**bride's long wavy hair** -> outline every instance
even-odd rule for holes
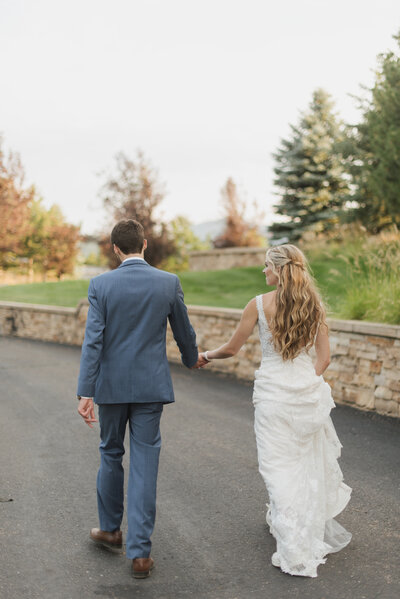
[[[296,246],[288,244],[268,248],[266,255],[266,262],[270,264],[273,272],[278,278],[276,297],[276,312],[270,324],[271,331],[275,348],[281,355],[284,360],[292,360],[304,349],[308,350],[313,346],[318,327],[322,324],[326,325],[326,312],[315,283],[309,271],[308,263],[305,256]]]

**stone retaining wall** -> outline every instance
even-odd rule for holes
[[[239,267],[258,266],[262,267],[265,260],[266,248],[233,247],[235,248],[216,249],[212,250],[191,252],[189,256],[189,270],[194,271],[219,270]]]
[[[71,308],[0,301],[0,335],[27,338],[73,345],[81,345],[83,340],[88,306],[87,300],[82,300],[76,308]]]
[[[345,403],[361,409],[400,417],[400,326],[330,319],[331,363],[324,376],[332,388],[334,398],[337,403]],[[0,334],[75,345],[81,345],[83,338],[88,305],[87,300],[82,300],[76,309],[4,302],[0,302]],[[240,320],[241,310],[189,306],[190,319],[196,331],[200,350],[216,348],[228,339]],[[214,361],[207,367],[220,372],[232,374],[244,380],[252,381],[255,371],[259,366],[262,357],[256,328],[237,356],[230,359]],[[168,356],[171,361],[180,362],[179,352],[169,329],[166,341]]]

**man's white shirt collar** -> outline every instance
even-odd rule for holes
[[[143,258],[139,257],[129,257],[122,261],[122,264],[130,260],[135,260],[146,261]]]

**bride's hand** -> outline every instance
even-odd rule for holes
[[[194,367],[192,368],[196,368],[196,369],[205,367],[209,362],[206,358],[205,359],[204,352],[200,352],[202,353],[199,353],[198,360]]]

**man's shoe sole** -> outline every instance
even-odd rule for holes
[[[105,547],[107,549],[116,551],[120,552],[122,550],[123,546],[122,544],[116,544],[108,543],[107,541],[103,541],[98,539],[96,539],[90,536],[90,539],[97,545]]]
[[[149,577],[151,572],[154,568],[154,564],[149,568],[149,570],[139,572],[141,571],[139,571],[137,572],[133,570],[133,577],[139,579],[143,579]]]

